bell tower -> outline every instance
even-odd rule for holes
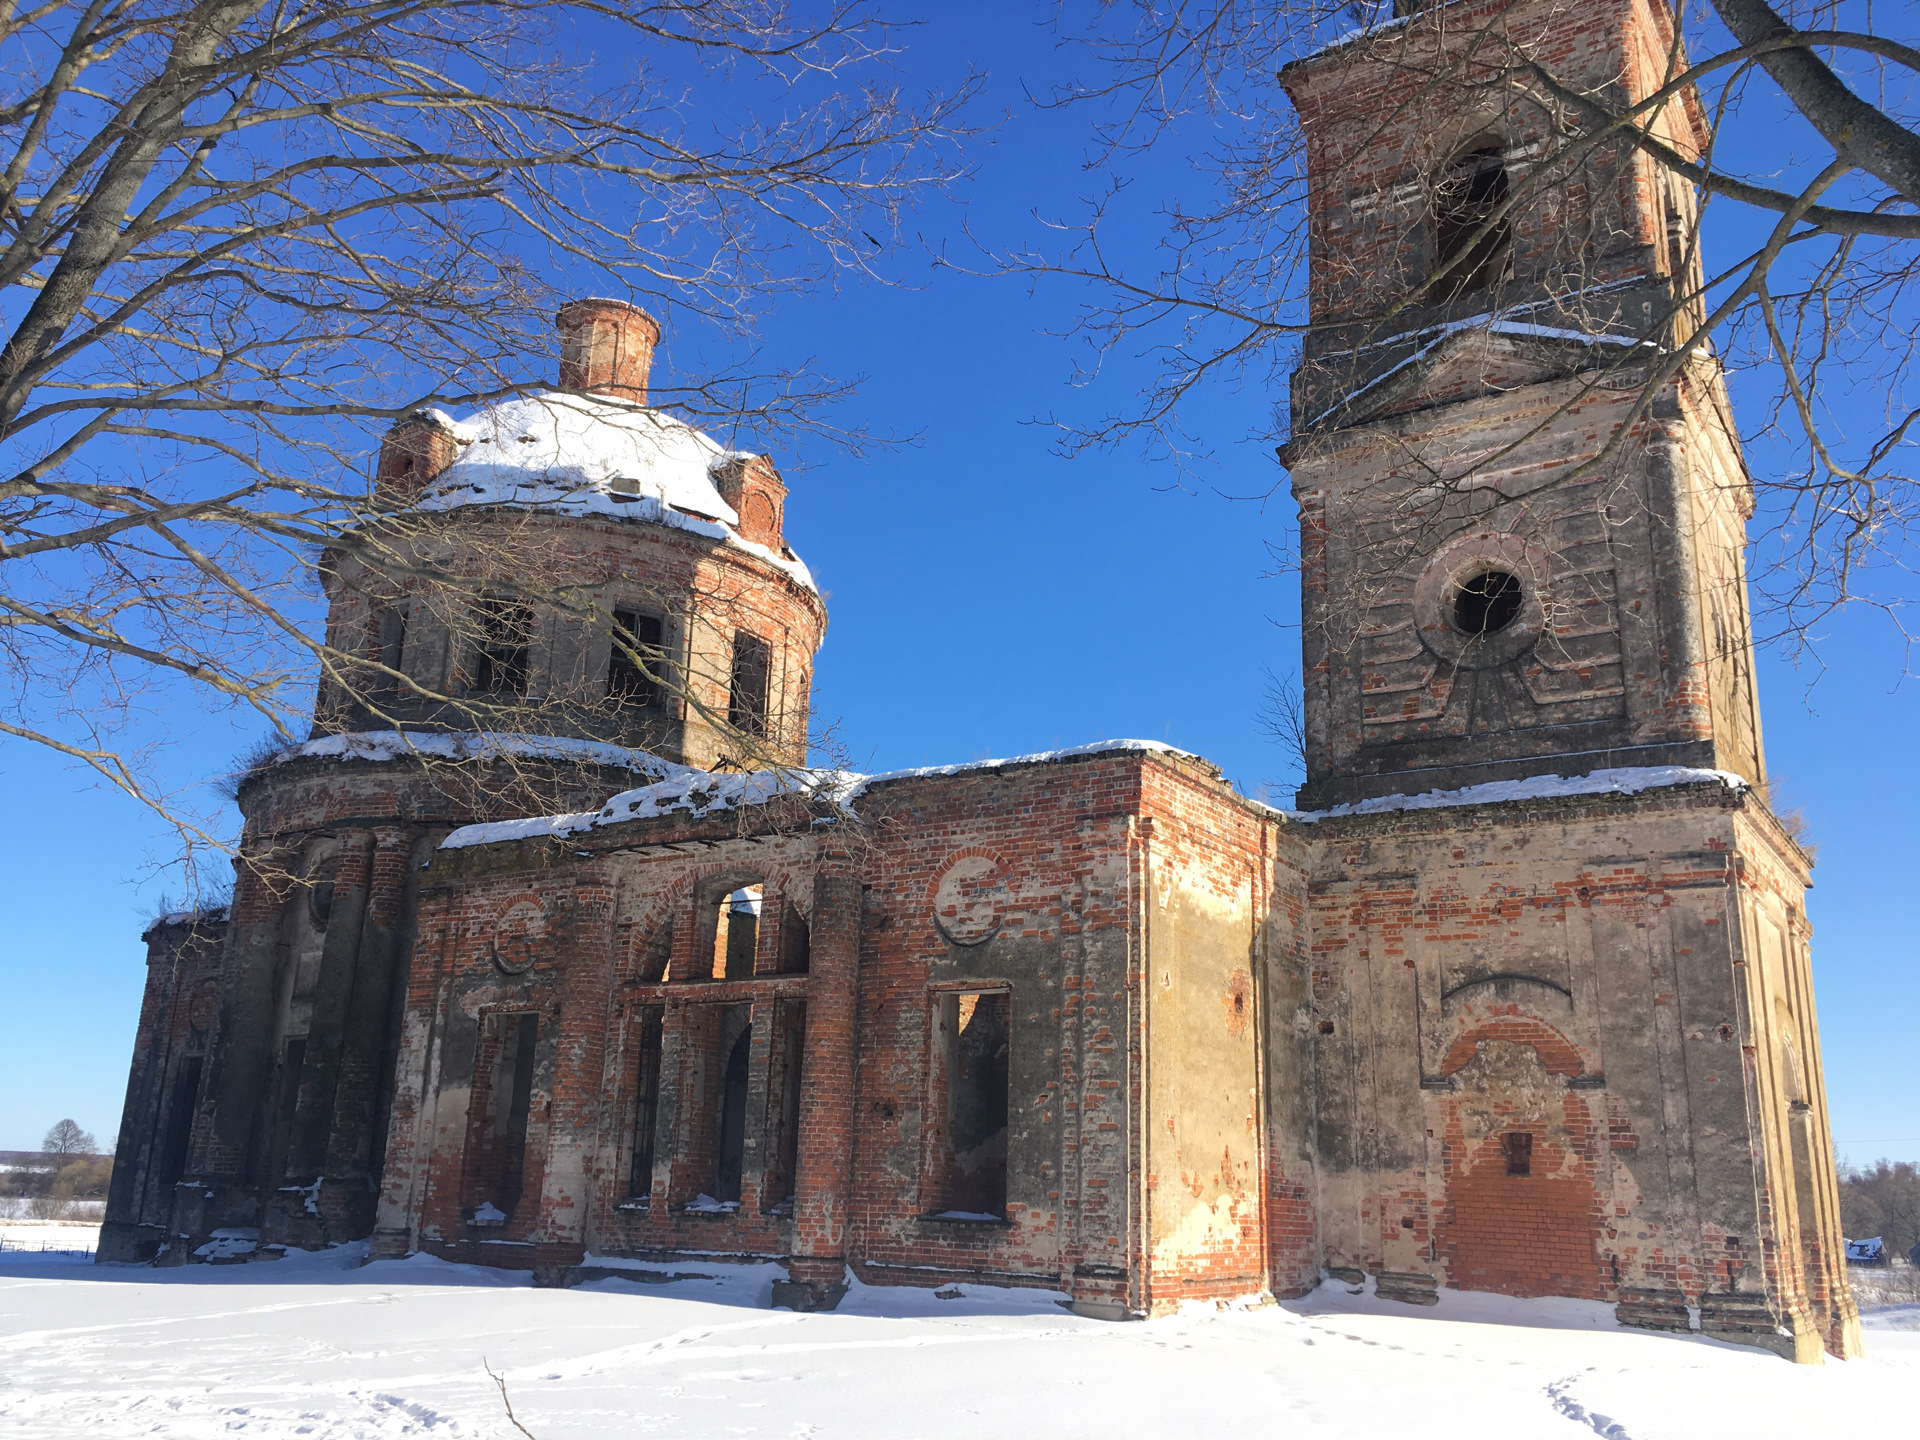
[[[1651,0],[1455,0],[1291,64],[1280,77],[1299,112],[1308,152],[1311,331],[1291,387],[1292,440],[1283,453],[1301,514],[1307,761],[1303,806],[1623,767],[1688,766],[1764,780],[1743,561],[1750,488],[1719,364],[1708,345],[1680,353],[1699,312],[1693,196],[1631,144],[1596,142],[1580,94],[1631,104],[1660,88],[1679,61],[1666,5]],[[1667,144],[1691,152],[1705,143],[1705,121],[1691,91],[1646,117]]]

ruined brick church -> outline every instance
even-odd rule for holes
[[[777,1305],[831,1307],[852,1274],[869,1283],[1046,1286],[1090,1317],[1152,1316],[1189,1299],[1300,1295],[1330,1274],[1417,1306],[1448,1288],[1611,1302],[1622,1324],[1714,1334],[1808,1361],[1860,1353],[1846,1281],[1803,905],[1810,861],[1768,808],[1742,564],[1749,486],[1720,368],[1704,348],[1642,399],[1689,317],[1691,193],[1641,156],[1595,149],[1562,177],[1529,175],[1563,116],[1444,77],[1452,46],[1537,54],[1568,86],[1630,102],[1656,89],[1674,42],[1663,0],[1458,0],[1293,64],[1280,76],[1309,137],[1312,329],[1294,379],[1288,465],[1301,522],[1307,780],[1292,812],[1250,801],[1197,757],[1145,742],[870,777],[804,769],[811,670],[827,611],[784,536],[786,490],[766,457],[735,454],[644,403],[658,325],[624,303],[582,300],[562,309],[560,387],[455,419],[423,412],[388,433],[375,486],[438,505],[476,545],[502,524],[547,536],[554,567],[599,598],[607,626],[534,625],[504,639],[336,579],[330,633],[443,697],[467,690],[595,697],[594,722],[539,738],[461,730],[454,711],[394,695],[380,726],[322,691],[313,739],[256,764],[238,790],[247,851],[289,857],[283,878],[242,865],[231,907],[156,924],[101,1259],[235,1260],[342,1241],[529,1271],[546,1285],[696,1254],[778,1259]],[[1691,95],[1658,113],[1668,143],[1698,148],[1706,123]],[[509,761],[549,799],[532,815],[486,779]],[[740,769],[743,736],[786,768]]]

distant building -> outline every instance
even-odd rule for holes
[[[1845,1241],[1845,1256],[1848,1263],[1869,1266],[1884,1266],[1889,1262],[1881,1236],[1868,1239]]]
[[[432,615],[393,617],[342,586],[332,624],[437,687],[492,682],[629,698],[612,718],[548,740],[415,733],[458,761],[433,769],[326,692],[314,739],[253,770],[240,791],[248,844],[288,856],[305,886],[242,879],[230,913],[157,925],[102,1257],[236,1258],[273,1246],[368,1238],[377,1257],[420,1251],[567,1282],[637,1257],[774,1256],[790,1269],[777,1303],[832,1306],[849,1268],[871,1283],[981,1282],[1062,1288],[1083,1315],[1155,1314],[1189,1298],[1302,1294],[1327,1270],[1418,1305],[1444,1287],[1610,1301],[1625,1324],[1713,1333],[1807,1361],[1861,1347],[1845,1270],[1803,908],[1809,860],[1768,808],[1741,556],[1748,484],[1718,364],[1700,355],[1636,414],[1637,380],[1673,340],[1686,277],[1671,245],[1693,202],[1650,162],[1604,148],[1546,191],[1517,187],[1546,133],[1538,111],[1425,83],[1452,46],[1534,46],[1569,85],[1647,95],[1672,48],[1667,8],[1644,0],[1465,0],[1293,65],[1281,76],[1312,141],[1313,330],[1294,384],[1291,468],[1302,528],[1308,774],[1296,813],[1241,798],[1202,760],[1144,741],[879,777],[731,768],[743,734],[802,765],[810,668],[826,609],[783,537],[784,490],[770,464],[592,397],[644,397],[656,326],[612,301],[563,309],[566,395],[510,402],[456,427],[425,416],[389,437],[380,483],[464,503],[462,524],[548,526],[556,555],[683,678],[689,699],[622,674],[618,650],[554,623],[459,656]],[[1016,697],[1049,637],[985,650],[973,683]],[[549,795],[544,820],[485,781],[503,755]],[[1380,325],[1381,299],[1448,265],[1456,277]],[[1683,148],[1705,133],[1691,99],[1662,119]],[[1626,426],[1617,455],[1580,472]]]

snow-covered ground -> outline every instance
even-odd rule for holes
[[[11,1437],[433,1437],[517,1437],[486,1367],[503,1376],[517,1419],[536,1440],[662,1436],[906,1440],[910,1437],[1183,1436],[1243,1427],[1249,1436],[1526,1440],[1596,1434],[1616,1440],[1911,1433],[1920,1362],[1920,1306],[1871,1317],[1866,1360],[1815,1368],[1715,1342],[1618,1330],[1602,1305],[1452,1294],[1422,1312],[1330,1284],[1305,1301],[1257,1310],[1198,1309],[1147,1324],[1113,1324],[1070,1317],[1040,1293],[963,1287],[944,1292],[855,1287],[838,1312],[808,1317],[766,1308],[774,1267],[697,1266],[702,1276],[658,1284],[612,1279],[569,1291],[534,1290],[501,1274],[422,1259],[361,1266],[352,1248],[272,1263],[159,1271],[0,1251],[0,1431]]]

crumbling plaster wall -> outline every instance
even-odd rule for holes
[[[1775,826],[1756,798],[1712,783],[1620,797],[1584,797],[1321,821],[1312,840],[1313,961],[1319,1056],[1320,1219],[1328,1264],[1524,1294],[1579,1294],[1621,1302],[1629,1319],[1684,1328],[1689,1304],[1730,1337],[1768,1345],[1779,1326],[1817,1348],[1819,1325],[1784,1277],[1774,1272],[1755,1149],[1766,1127],[1785,1124],[1788,1107],[1748,1080],[1744,939],[1749,889],[1741,880],[1758,828]],[[1499,1136],[1521,1129],[1532,1135],[1531,1174],[1508,1175]],[[1806,878],[1783,864],[1773,882],[1781,895]]]
[[[782,1254],[790,1240],[791,1218],[764,1213],[777,1199],[758,1192],[766,1157],[767,1040],[772,1004],[806,999],[808,976],[763,973],[737,982],[696,979],[701,938],[711,965],[712,931],[696,924],[702,908],[739,883],[761,883],[770,914],[784,903],[804,907],[811,893],[814,841],[804,833],[745,834],[730,816],[706,824],[675,819],[607,827],[583,842],[516,842],[436,854],[428,873],[402,1040],[380,1229],[383,1250],[429,1249],[452,1257],[520,1265],[556,1278],[591,1249],[617,1254],[672,1249]],[[541,1015],[521,1203],[498,1225],[475,1224],[465,1189],[476,1061],[485,1015],[511,1011]],[[714,1077],[697,1046],[719,1010],[750,1006],[755,1032],[743,1203],[736,1215],[704,1216],[680,1208],[709,1182],[685,1168],[711,1152],[689,1128]],[[666,1007],[654,1181],[646,1195],[628,1195],[637,1083],[638,1012],[647,1004]],[[649,978],[647,961],[664,929],[672,935],[668,979]],[[781,931],[761,929],[762,953],[773,959]]]
[[[1138,1126],[1143,1152],[1139,1220],[1147,1259],[1140,1308],[1156,1314],[1191,1298],[1227,1298],[1268,1292],[1268,1141],[1261,1024],[1269,972],[1264,952],[1274,889],[1275,818],[1182,767],[1154,765],[1144,769],[1138,865],[1143,885],[1140,1026],[1144,1032]]]
[[[862,1274],[880,1282],[939,1283],[957,1270],[1012,1282],[1062,1285],[1084,1303],[1124,1308],[1134,1265],[1128,1228],[1131,819],[1139,807],[1140,756],[1106,754],[1059,763],[891,782],[871,790],[859,806],[871,847],[865,859],[860,966],[860,1034],[852,1247]],[[1011,1015],[1006,1225],[926,1220],[932,1086],[930,1030],[933,1006],[942,993],[1006,989]]]
[[[1634,393],[1548,373],[1535,343],[1490,337],[1422,384],[1406,412],[1298,446],[1290,458],[1303,535],[1303,654],[1309,773],[1302,803],[1330,804],[1394,791],[1452,787],[1532,773],[1542,756],[1578,753],[1583,768],[1674,763],[1726,768],[1762,780],[1738,545],[1742,474],[1717,424],[1718,378],[1702,373],[1684,407],[1677,390],[1639,422],[1608,466],[1568,483],[1557,477],[1595,456],[1628,415]],[[1447,575],[1484,560],[1518,574],[1528,598],[1512,628],[1472,648],[1455,636],[1444,613]]]

